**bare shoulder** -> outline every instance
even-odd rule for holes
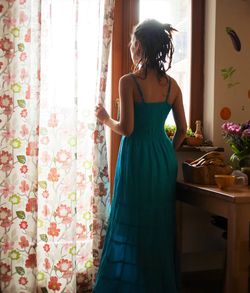
[[[175,94],[179,94],[181,91],[181,90],[176,80],[170,76],[169,76],[171,80],[171,84],[172,90]]]
[[[132,81],[131,74],[126,74],[124,75],[120,78],[119,83],[125,85],[131,84]]]

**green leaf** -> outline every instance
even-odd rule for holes
[[[38,184],[42,189],[46,189],[47,187],[47,182],[45,181],[39,181]]]
[[[25,212],[23,211],[16,211],[16,214],[19,219],[25,219]]]
[[[26,157],[23,155],[18,155],[17,158],[18,162],[22,164],[25,164],[26,161]]]
[[[40,239],[45,242],[49,241],[48,240],[48,238],[47,234],[40,234]]]
[[[25,108],[26,104],[26,101],[24,100],[17,100],[18,106],[22,108]]]
[[[16,271],[19,275],[24,275],[25,273],[25,271],[23,267],[15,267]]]

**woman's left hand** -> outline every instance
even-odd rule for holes
[[[98,104],[95,109],[95,114],[97,118],[101,123],[105,124],[105,123],[110,117],[105,108],[100,104]]]

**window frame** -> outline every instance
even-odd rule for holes
[[[112,44],[111,77],[111,107],[110,112],[112,117],[116,119],[118,118],[118,109],[119,101],[118,86],[120,77],[125,74],[131,71],[132,63],[128,46],[132,29],[139,22],[139,0],[116,0],[114,15],[114,22]],[[203,90],[204,76],[203,72],[204,62],[204,28],[205,6],[205,0],[191,0],[191,50],[190,103],[190,118],[188,123],[193,130],[197,119],[203,121]],[[110,152],[109,156],[110,164],[110,168],[109,172],[110,178],[110,190],[111,198],[112,200],[113,187],[116,163],[121,136],[111,131],[110,140]]]

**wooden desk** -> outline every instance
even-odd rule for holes
[[[231,188],[226,191],[223,191],[214,186],[207,186],[185,183],[182,181],[177,181],[177,200],[205,210],[213,214],[222,216],[228,219],[227,246],[227,259],[226,272],[225,293],[248,293],[248,278],[249,256],[249,234],[250,212],[250,187],[245,187]]]

